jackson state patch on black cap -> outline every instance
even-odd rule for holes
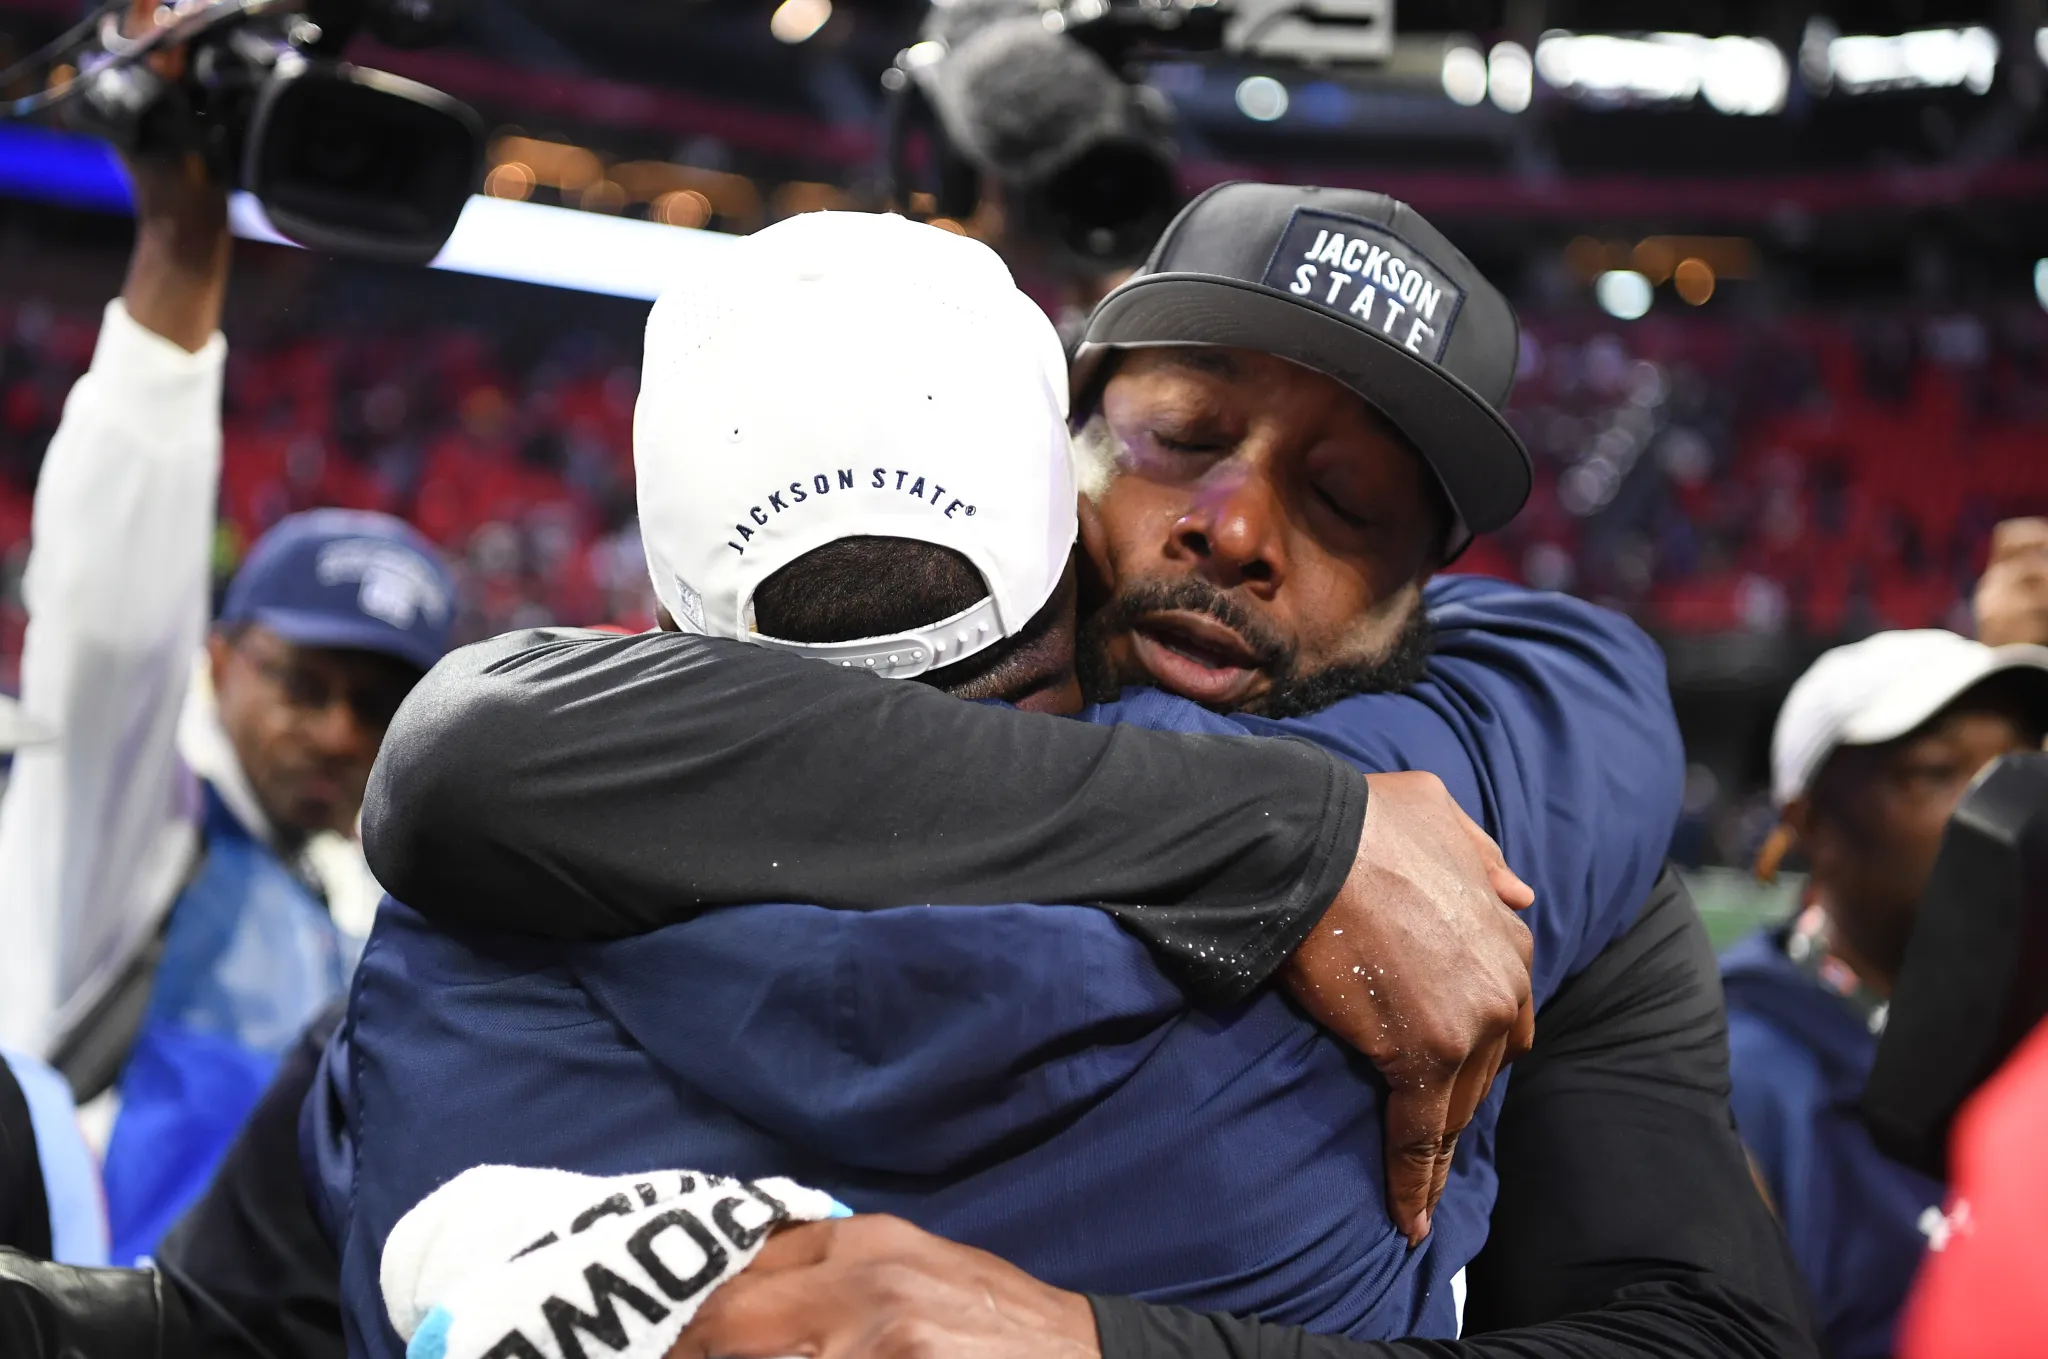
[[[1529,455],[1501,413],[1513,386],[1519,355],[1519,327],[1510,304],[1453,243],[1406,203],[1370,191],[1231,182],[1214,187],[1191,201],[1171,223],[1141,270],[1105,297],[1091,315],[1074,360],[1076,391],[1086,391],[1105,353],[1126,347],[1223,346],[1270,354],[1325,374],[1355,391],[1406,437],[1434,473],[1456,516],[1445,550],[1453,556],[1477,533],[1501,528],[1523,506],[1533,481]]]
[[[1381,225],[1341,214],[1300,209],[1294,213],[1267,268],[1264,281],[1337,315],[1349,323],[1385,336],[1433,363],[1441,363],[1465,291],[1421,251]]]

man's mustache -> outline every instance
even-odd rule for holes
[[[1129,631],[1151,615],[1180,611],[1204,615],[1232,630],[1255,659],[1257,668],[1279,676],[1292,672],[1297,649],[1227,592],[1196,575],[1173,578],[1148,577],[1122,584],[1096,617],[1095,626],[1107,633]]]

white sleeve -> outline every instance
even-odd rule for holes
[[[118,299],[108,306],[90,369],[73,388],[42,465],[34,499],[31,551],[22,588],[29,615],[21,670],[22,708],[56,739],[18,752],[0,816],[0,1043],[41,1054],[93,1003],[160,919],[188,865],[196,834],[196,793],[176,754],[176,731],[193,658],[208,625],[211,553],[221,457],[220,399],[226,342],[217,332],[196,355],[138,325]]]

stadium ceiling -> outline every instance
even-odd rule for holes
[[[839,0],[823,8],[834,15],[810,41],[792,46],[775,42],[767,29],[775,0],[467,0],[458,42],[514,61],[780,104],[832,102],[818,87],[833,66],[868,83],[911,41],[928,0]],[[1996,25],[2005,10],[2017,17],[2020,7],[1973,0],[1879,0],[1831,5],[1771,3],[1763,0],[1395,0],[1396,27],[1403,34],[1469,33],[1487,41],[1511,37],[1530,44],[1547,29],[1617,33],[1659,31],[1762,36],[1794,49],[1809,17],[1821,16],[1847,32],[1883,33],[1938,26]]]

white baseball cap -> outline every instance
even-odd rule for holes
[[[744,239],[722,256],[720,272],[665,291],[650,313],[634,434],[640,528],[656,595],[684,631],[769,645],[898,679],[953,663],[1021,631],[1050,598],[1065,569],[1077,531],[1064,354],[1050,320],[1015,284],[997,254],[978,242],[895,216],[823,211],[794,217]],[[898,536],[956,549],[979,569],[990,595],[963,613],[905,633],[836,643],[805,644],[763,636],[755,629],[752,600],[760,581],[817,547],[852,536]]]
[[[1971,688],[1993,675],[2010,671],[2044,671],[2043,702],[2048,706],[2048,647],[2028,645],[1989,646],[1946,630],[1890,630],[1826,652],[1794,683],[1779,713],[1772,739],[1773,798],[1780,808],[1807,792],[1814,777],[1837,747],[1887,743],[1913,732]]]

